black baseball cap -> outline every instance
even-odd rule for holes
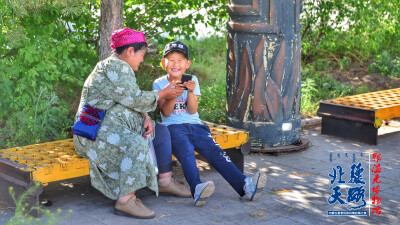
[[[189,54],[188,47],[183,43],[179,41],[173,41],[175,42],[171,42],[166,45],[163,52],[163,57],[166,57],[167,54],[174,51],[178,51],[183,53],[188,60],[189,58]]]

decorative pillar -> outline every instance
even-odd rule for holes
[[[227,46],[227,124],[233,127],[249,130],[252,142],[272,147],[290,145],[299,141],[301,128],[301,118],[299,112],[300,108],[301,90],[300,58],[301,54],[301,42],[299,32],[301,28],[299,17],[301,10],[301,0],[231,0],[227,8],[231,20],[227,24],[228,31]]]

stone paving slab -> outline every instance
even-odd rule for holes
[[[400,148],[399,144],[400,134],[400,128],[394,131],[385,132],[383,126],[379,136],[378,145],[374,146],[333,137],[321,135],[319,128],[306,129],[302,131],[302,135],[308,138],[312,146],[303,151],[277,155],[253,153],[245,156],[245,175],[251,176],[260,169],[266,172],[268,179],[262,195],[258,201],[252,202],[240,197],[229,185],[216,170],[205,162],[199,160],[198,164],[202,180],[213,180],[216,186],[215,192],[204,207],[194,207],[192,198],[178,198],[171,196],[162,196],[156,197],[154,193],[147,189],[138,190],[137,194],[144,204],[156,212],[156,218],[148,220],[135,219],[113,215],[113,207],[115,203],[90,186],[90,180],[88,176],[52,183],[45,187],[41,196],[41,200],[50,200],[52,205],[44,208],[55,212],[58,208],[65,212],[72,209],[72,214],[60,224],[110,225],[121,224],[172,224],[176,225],[219,224],[232,224],[236,225],[251,224],[288,224],[292,225],[315,224],[400,224],[399,214],[400,208]],[[345,211],[346,207],[337,203],[329,205],[327,200],[333,193],[329,175],[333,173],[333,167],[340,164],[346,173],[342,176],[348,181],[354,153],[356,157],[355,162],[361,162],[364,168],[363,177],[367,184],[365,196],[366,201],[370,204],[369,197],[370,189],[368,167],[369,157],[368,153],[378,153],[382,155],[380,179],[382,183],[379,195],[382,199],[380,216],[328,216],[326,212],[335,210]],[[13,215],[12,210],[4,209],[0,203],[0,224],[5,224]],[[179,164],[174,169],[174,176],[177,181],[186,184]],[[351,185],[345,184],[341,190],[347,190]],[[343,192],[343,199],[348,194]],[[368,211],[368,207],[362,209]]]

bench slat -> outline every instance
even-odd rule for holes
[[[382,120],[385,120],[400,117],[400,88],[392,89],[368,93],[321,101],[317,114],[322,117],[322,126],[321,133],[324,134],[340,137],[375,145],[377,144],[378,129],[382,124]]]

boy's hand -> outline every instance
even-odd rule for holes
[[[196,85],[196,83],[192,80],[187,81],[189,82],[185,82],[186,84],[186,89],[187,87],[188,92],[193,92]]]

